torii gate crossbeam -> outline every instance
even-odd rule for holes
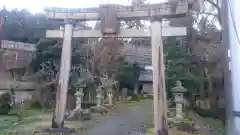
[[[104,35],[98,30],[77,30],[73,29],[72,37],[77,38],[75,37],[89,38],[93,38],[108,37],[129,37],[134,38],[147,37],[151,37],[151,30],[149,29],[120,29],[119,33],[115,35]],[[186,27],[163,27],[162,30],[163,31],[162,36],[185,36],[186,34]],[[64,32],[64,30],[47,30],[46,35],[46,37],[51,38],[63,38]]]

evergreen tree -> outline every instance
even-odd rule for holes
[[[166,39],[166,43],[164,46],[165,69],[166,88],[169,94],[171,89],[171,88],[175,86],[177,80],[179,80],[183,82],[184,87],[188,88],[189,92],[192,93],[196,93],[197,89],[196,90],[197,83],[199,78],[198,77],[196,73],[190,72],[190,67],[194,65],[191,64],[190,57],[191,57],[188,53],[186,44],[184,44],[183,45],[182,40],[177,40],[176,37],[169,37]]]

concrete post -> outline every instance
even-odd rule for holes
[[[101,107],[101,96],[99,92],[96,97],[97,99],[97,107]]]
[[[72,37],[73,25],[68,23],[66,24],[65,25],[63,39],[63,43],[61,57],[60,75],[59,76],[58,88],[55,113],[55,121],[58,126],[59,127],[63,126],[64,116],[66,106],[68,87],[69,77],[71,65],[71,48],[72,50],[71,43]]]
[[[101,107],[102,103],[102,87],[99,87],[96,92],[97,92],[96,98],[97,100],[97,107]]]
[[[227,8],[230,10],[228,19],[229,33],[230,44],[230,48],[231,56],[230,54],[231,64],[231,70],[232,90],[232,101],[233,109],[232,107],[233,121],[233,131],[231,135],[233,135],[240,134],[240,108],[239,104],[240,90],[240,86],[239,82],[240,78],[240,71],[239,73],[240,67],[240,24],[240,16],[239,11],[240,1],[238,0],[229,0],[228,3],[229,7]]]
[[[108,93],[108,95],[109,105],[112,106],[113,104],[113,94],[112,93]]]
[[[226,119],[225,122],[226,122],[225,131],[226,135],[233,135],[233,126],[232,105],[232,101],[231,103],[232,96],[231,73],[229,64],[230,62],[229,49],[230,47],[229,42],[229,7],[228,0],[221,0],[221,4],[220,2],[221,8],[221,22],[223,30],[222,32],[223,40],[223,44],[220,46],[223,51],[224,57],[223,61],[224,69],[224,82],[225,100]]]

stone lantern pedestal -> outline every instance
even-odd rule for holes
[[[83,96],[84,96],[83,89],[84,87],[85,89],[86,85],[76,85],[76,89],[77,89],[75,94],[76,98],[76,107],[71,113],[68,117],[67,119],[71,120],[73,119],[77,120],[75,119],[79,119],[81,115],[80,114],[82,110],[82,105],[81,107]]]
[[[178,119],[183,119],[183,111],[182,111],[184,99],[183,100],[184,96],[184,93],[188,91],[182,86],[182,85],[181,81],[177,81],[176,83],[176,87],[172,88],[172,92],[174,96],[176,105],[176,114],[175,118]]]
[[[97,97],[96,95],[97,101],[97,107],[101,107],[102,103],[103,95],[102,91],[103,92],[102,88],[103,89],[101,85],[96,91],[97,93]]]
[[[78,88],[75,94],[76,98],[76,109],[82,109],[82,105],[81,107],[83,97],[84,95],[83,91],[83,87],[79,87],[81,88]]]

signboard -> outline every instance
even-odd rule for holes
[[[1,48],[4,49],[12,49],[21,50],[30,51],[34,51],[36,50],[36,46],[37,45],[33,44],[18,42],[10,41],[6,40],[2,40],[1,44]]]

